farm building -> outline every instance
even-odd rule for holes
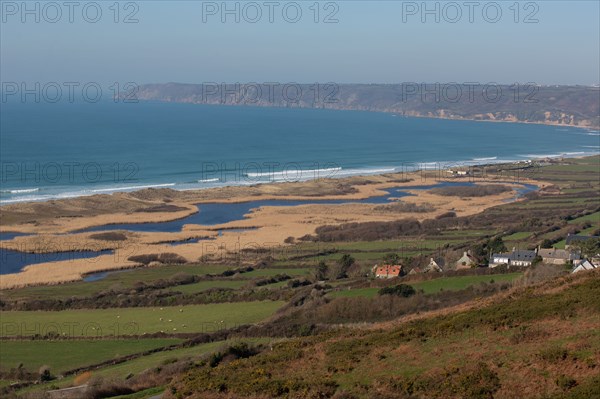
[[[538,254],[542,259],[544,263],[561,265],[567,262],[574,261],[580,259],[580,252],[572,252],[568,250],[554,249],[556,248],[547,249],[543,249],[538,249]]]
[[[384,265],[380,266],[376,266],[375,269],[375,277],[378,278],[393,278],[401,276],[402,272],[402,266],[400,265]]]

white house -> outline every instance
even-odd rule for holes
[[[595,269],[599,267],[586,259],[582,259],[584,260],[577,261],[574,263],[574,267],[572,271],[572,273],[576,273],[582,271],[594,270]]]
[[[537,255],[537,249],[532,251],[530,250],[517,250],[513,248],[513,251],[509,253],[503,253],[493,254],[491,258],[490,267],[495,267],[500,265],[505,264],[509,266],[515,266],[524,267],[531,266],[534,260]]]
[[[457,260],[456,265],[456,270],[470,268],[476,265],[477,265],[477,260],[471,255],[466,251],[465,251],[460,259]]]
[[[441,272],[444,270],[442,269],[443,263],[443,259],[434,260],[434,258],[430,258],[430,261],[428,265],[423,268],[423,273],[434,272]]]

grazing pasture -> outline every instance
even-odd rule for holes
[[[174,334],[178,333],[211,332],[234,327],[238,325],[256,323],[270,316],[285,303],[281,301],[257,301],[255,302],[229,303],[167,307],[90,309],[58,311],[6,311],[2,313],[2,337],[44,335],[56,333],[61,336],[87,337],[142,335],[161,332]]]
[[[183,340],[170,338],[162,338],[158,339],[131,339],[109,340],[36,340],[16,341],[10,340],[0,341],[0,371],[18,367],[21,363],[26,370],[36,371],[43,365],[49,366],[52,373],[59,374],[63,372],[77,368],[95,364],[120,357],[180,343]]]
[[[477,284],[493,282],[511,282],[522,276],[522,273],[513,273],[509,274],[483,275],[445,277],[419,282],[405,282],[403,283],[409,285],[418,290],[422,290],[426,294],[430,294],[438,292],[441,290],[452,291],[458,291]],[[376,296],[381,288],[379,287],[369,287],[367,288],[360,288],[335,291],[330,294],[333,297],[355,297],[357,296],[372,297]]]

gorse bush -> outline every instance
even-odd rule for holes
[[[393,286],[385,287],[379,290],[379,295],[394,295],[402,297],[407,298],[416,294],[416,290],[412,286],[404,284],[400,284]]]
[[[435,211],[435,207],[428,203],[419,204],[397,201],[391,204],[379,205],[373,208],[375,211],[391,213],[424,213],[431,212]]]
[[[246,342],[242,343],[231,345],[222,350],[215,353],[211,354],[208,360],[208,365],[213,368],[217,366],[224,361],[232,361],[232,360],[248,358],[257,354],[261,351],[258,347],[249,346]]]
[[[104,232],[106,233],[101,233],[93,234],[89,236],[91,239],[109,241],[123,241],[127,240],[127,236],[123,233],[115,232]]]
[[[469,186],[463,187],[459,186],[449,187],[442,187],[431,189],[430,192],[437,195],[448,196],[473,197],[478,197],[495,195],[513,190],[510,187],[502,185],[476,185],[474,186]]]
[[[129,261],[136,262],[147,265],[153,262],[158,262],[166,264],[183,264],[187,263],[187,259],[177,254],[173,253],[162,253],[160,254],[151,254],[135,255],[128,258]]]

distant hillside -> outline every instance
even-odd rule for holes
[[[225,85],[168,83],[164,84],[149,84],[140,86],[135,96],[140,100],[206,104],[315,108],[388,112],[404,116],[493,121],[504,121],[576,126],[596,128],[600,127],[600,88],[579,86],[520,86],[517,91],[515,86],[502,85],[486,87],[482,85],[470,86],[465,85],[405,84],[368,84],[318,85],[239,85],[231,84]]]

